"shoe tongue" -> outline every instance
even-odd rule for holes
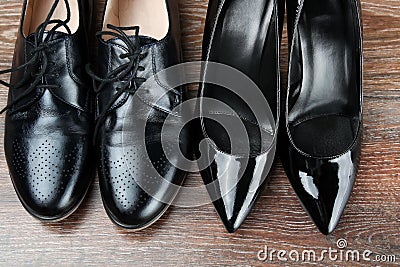
[[[49,39],[49,41],[54,41],[62,39],[66,36],[68,35],[66,34],[68,33],[58,32],[57,31],[53,33]],[[33,43],[35,40],[35,33],[31,33],[33,34],[28,35],[27,39],[28,41]],[[48,35],[48,32],[45,32],[43,35],[42,41],[44,41]]]

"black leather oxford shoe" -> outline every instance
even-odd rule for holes
[[[183,102],[183,88],[171,88],[168,83],[168,75],[159,76],[158,72],[181,62],[180,28],[177,1],[170,0],[132,1],[120,1],[108,0],[106,6],[103,21],[103,31],[98,33],[99,39],[98,74],[93,74],[89,67],[88,71],[96,82],[97,124],[95,133],[99,164],[98,169],[100,186],[104,205],[109,217],[119,226],[134,230],[139,230],[151,225],[164,213],[175,197],[186,173],[177,168],[177,152],[172,149],[171,143],[180,136],[178,142],[184,154],[188,152],[188,140],[186,127],[180,133],[174,131],[182,126],[183,119],[179,111],[173,110]],[[166,120],[171,113],[175,119]],[[162,127],[169,128],[162,133]]]
[[[286,119],[282,128],[280,142],[281,157],[285,170],[294,189],[305,209],[323,234],[330,234],[337,225],[352,190],[357,170],[360,154],[362,126],[362,36],[359,4],[357,0],[305,0],[299,2],[287,0],[289,33],[291,37],[291,44],[286,111]]]
[[[248,215],[264,185],[275,157],[277,131],[279,118],[279,60],[280,26],[283,9],[279,8],[276,0],[234,0],[230,1],[210,0],[203,43],[203,59],[206,63],[203,72],[204,80],[200,86],[198,105],[198,112],[200,120],[199,131],[199,148],[197,152],[199,159],[201,174],[215,208],[229,233],[236,231]],[[227,65],[228,67],[216,67],[212,62]],[[229,66],[234,68],[234,71],[229,71]],[[243,131],[240,135],[240,127]]]
[[[92,165],[89,161],[91,154],[92,121],[91,110],[91,82],[84,70],[88,49],[87,40],[91,17],[91,7],[88,1],[71,0],[67,1],[39,1],[25,1],[20,28],[17,39],[12,69],[0,73],[11,73],[11,84],[1,82],[10,88],[9,93],[8,105],[3,111],[7,111],[5,123],[5,153],[11,177],[17,194],[23,205],[33,216],[43,220],[59,220],[71,214],[82,201],[89,187],[92,175]]]

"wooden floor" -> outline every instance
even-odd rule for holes
[[[289,264],[277,260],[262,262],[257,259],[257,253],[267,245],[269,249],[297,250],[301,253],[305,249],[313,249],[317,252],[330,247],[337,249],[336,241],[341,238],[347,239],[347,249],[372,250],[374,255],[395,255],[400,265],[400,27],[400,0],[363,0],[365,71],[365,133],[360,170],[352,196],[335,234],[325,237],[318,232],[299,204],[279,162],[274,168],[269,184],[250,215],[239,231],[234,234],[226,233],[211,205],[188,209],[173,207],[152,227],[143,231],[134,233],[116,227],[109,220],[102,206],[97,179],[94,183],[84,203],[69,219],[58,223],[43,224],[29,216],[19,203],[9,178],[2,147],[0,153],[0,265],[19,265],[23,264],[44,265],[130,265],[146,266],[229,265],[235,266],[271,264],[282,265]],[[191,61],[200,59],[202,36],[207,5],[207,0],[180,0],[185,60]],[[15,37],[18,26],[22,0],[0,0],[0,69],[8,68],[11,62]],[[336,262],[326,259],[312,264],[319,266],[333,265],[346,266],[362,266],[377,265],[386,266],[397,263]],[[282,73],[284,78],[287,58],[287,39],[285,34],[282,50]],[[3,87],[0,93],[0,106],[5,106],[7,90]],[[197,173],[188,177],[190,184],[200,180]],[[0,139],[3,140],[4,126],[0,123]],[[104,1],[98,0],[99,15]]]

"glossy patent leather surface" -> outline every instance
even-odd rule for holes
[[[362,129],[362,40],[360,10],[358,1],[354,0],[326,1],[306,0],[304,1],[287,1],[288,15],[288,29],[292,44],[290,54],[288,92],[286,107],[286,118],[280,134],[280,143],[281,159],[290,181],[303,206],[319,229],[324,234],[330,234],[336,227],[351,193],[358,168],[361,149]]]
[[[150,83],[150,86],[144,87],[145,81],[166,68],[182,62],[181,53],[179,16],[177,2],[168,0],[167,4],[170,23],[169,33],[160,41],[147,37],[138,35],[128,37],[132,42],[139,37],[139,46],[136,51],[141,55],[138,63],[142,68],[135,73],[139,80],[133,80],[127,90],[132,90],[123,93],[107,112],[107,116],[99,128],[98,136],[96,140],[99,164],[98,169],[100,186],[104,205],[109,216],[117,225],[134,230],[140,230],[154,223],[166,210],[178,192],[176,188],[158,180],[156,172],[165,181],[175,185],[181,185],[185,179],[186,173],[176,167],[176,151],[171,151],[170,142],[179,136],[181,150],[186,156],[189,150],[188,128],[184,129],[181,133],[167,130],[163,135],[163,144],[161,140],[161,130],[168,115],[173,113],[173,109],[182,103],[184,99],[183,87],[171,89],[168,85],[168,76],[159,83]],[[104,77],[112,70],[128,62],[130,58],[120,58],[122,54],[127,53],[127,44],[116,38],[99,42],[99,76]],[[97,109],[97,115],[101,114],[108,105],[110,100],[124,83],[124,78],[120,81],[109,83],[96,96]],[[177,111],[173,121],[168,121],[172,129],[179,129],[183,124],[183,115]]]
[[[84,70],[86,62],[88,35],[91,20],[91,7],[88,1],[79,1],[80,21],[79,29],[73,34],[55,32],[49,42],[49,46],[45,51],[48,62],[53,62],[53,65],[49,65],[39,86],[27,95],[11,105],[16,99],[21,96],[33,80],[31,73],[37,73],[42,66],[42,62],[28,66],[19,71],[11,73],[11,87],[8,101],[9,105],[5,121],[5,152],[10,174],[17,194],[23,205],[31,215],[43,220],[59,220],[69,215],[76,209],[83,199],[89,187],[93,174],[93,165],[89,160],[92,154],[91,140],[92,132],[91,91],[91,83]],[[18,35],[14,55],[13,68],[18,67],[30,60],[34,46],[33,36],[25,38],[22,33],[22,27],[25,11],[24,7],[20,29]],[[49,84],[59,86],[47,89],[40,86]],[[15,88],[21,81],[25,81],[23,87]],[[28,5],[26,0],[24,6]]]
[[[277,124],[279,119],[279,30],[278,16],[282,16],[283,9],[279,9],[279,15],[277,2],[272,0],[238,0],[224,1],[212,0],[209,4],[203,43],[203,61],[223,63],[240,71],[250,78],[259,88],[267,102],[264,107],[265,113],[271,112],[272,121],[257,121],[252,110],[251,104],[247,104],[233,92],[226,88],[208,83],[201,84],[199,93],[198,110],[200,117],[198,133],[200,133],[198,140],[206,139],[204,150],[196,150],[201,163],[209,166],[201,171],[202,177],[215,208],[228,232],[235,232],[244,221],[262,190],[275,157]],[[224,127],[234,123],[235,119],[239,119],[241,124],[246,128],[248,145],[240,138],[230,138],[224,131]],[[230,114],[222,110],[217,110],[212,106],[205,106],[203,98],[208,98],[222,102],[228,105],[235,113]],[[271,130],[268,140],[263,140],[261,132],[265,129]],[[218,126],[210,117],[224,121],[227,125]],[[240,152],[249,148],[249,154],[245,155]],[[210,74],[205,71],[205,77]]]

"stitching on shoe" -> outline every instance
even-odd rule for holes
[[[263,127],[258,123],[254,122],[247,118],[239,115],[238,114],[234,114],[226,112],[217,112],[219,111],[214,112],[210,111],[211,112],[207,112],[208,114],[221,115],[225,115],[235,117],[245,121],[259,127],[261,129],[265,131],[265,132],[270,134],[273,135],[274,133],[267,129]]]
[[[346,114],[342,113],[328,113],[324,114],[318,115],[313,115],[307,116],[304,118],[300,120],[296,120],[295,122],[289,122],[289,125],[290,123],[292,127],[295,127],[304,122],[318,118],[325,117],[336,116],[340,117],[344,117],[352,119],[356,119],[359,117],[357,116],[350,116]]]

